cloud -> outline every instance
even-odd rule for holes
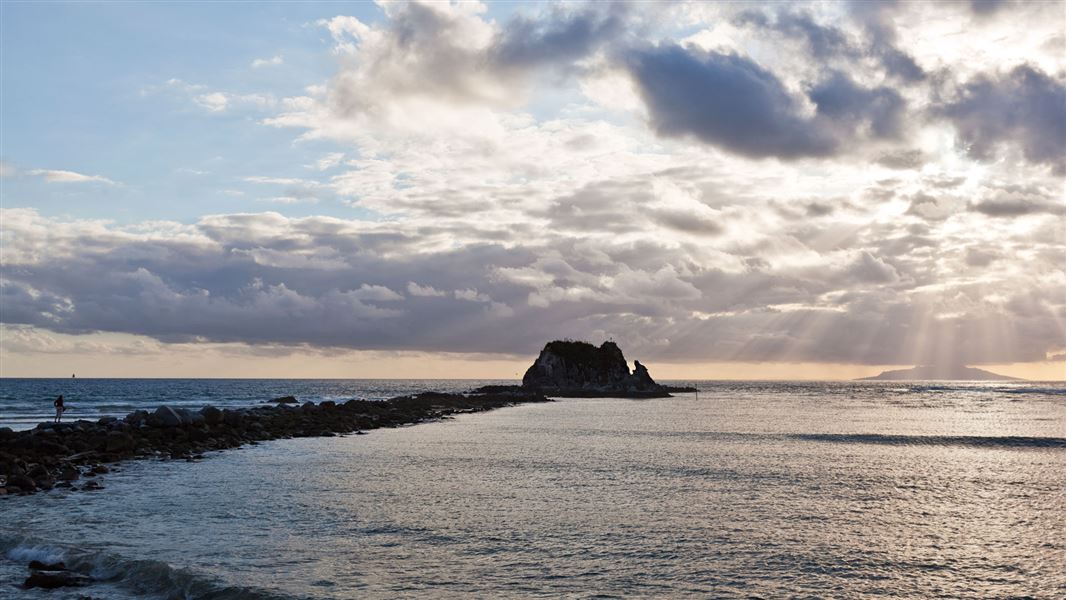
[[[954,97],[934,111],[955,125],[961,144],[972,157],[982,160],[992,160],[1005,147],[1019,148],[1028,161],[1052,166],[1058,174],[1066,173],[1066,98],[1066,83],[1028,65],[1020,65],[1003,74],[978,76],[961,86]]]
[[[734,239],[728,229],[690,245],[656,235],[634,237],[591,226],[583,233],[555,234],[550,227],[531,231],[526,239],[496,242],[469,224],[358,221],[321,217],[288,218],[276,213],[213,215],[191,225],[161,222],[124,227],[100,222],[51,220],[25,208],[4,211],[5,264],[0,269],[5,323],[65,334],[101,331],[147,336],[163,343],[243,343],[255,345],[306,345],[323,348],[532,353],[549,337],[615,338],[648,360],[803,360],[872,363],[919,362],[938,352],[954,352],[971,362],[1038,360],[1062,341],[1063,280],[1056,256],[1003,254],[983,269],[986,277],[1000,273],[1009,279],[991,284],[999,299],[969,279],[929,278],[927,268],[938,259],[927,244],[901,242],[906,229],[868,224],[847,243],[815,252],[824,242],[803,220],[772,230],[774,241],[809,239],[800,245],[748,245],[726,253],[719,249],[765,234],[749,231]],[[983,261],[967,239],[953,255],[977,267]],[[980,343],[981,332],[998,331],[995,343]],[[648,192],[653,199],[678,192],[664,188]]]
[[[260,68],[264,67],[281,65],[283,63],[283,59],[281,55],[276,55],[270,58],[259,58],[252,61],[250,66],[253,68]]]
[[[837,125],[842,125],[850,129],[868,129],[871,137],[878,138],[897,138],[902,134],[905,102],[897,91],[883,86],[868,89],[857,84],[842,72],[835,72],[813,87],[808,93],[809,97],[817,106],[817,114],[827,118]]]
[[[981,16],[988,16],[997,12],[1009,4],[1009,0],[970,0],[969,6],[974,13]]]
[[[917,169],[926,163],[928,159],[921,150],[901,150],[882,153],[874,159],[876,163],[889,168],[902,170],[913,169]]]
[[[4,161],[0,161],[0,178],[13,177],[17,173],[17,169],[11,163]]]
[[[503,69],[530,68],[545,65],[571,65],[575,61],[590,55],[602,45],[626,34],[625,16],[628,6],[624,4],[612,4],[600,6],[594,4],[575,10],[568,10],[558,5],[552,6],[548,16],[537,19],[521,16],[512,19],[503,27],[488,54],[494,64]]]
[[[779,10],[771,18],[761,11],[745,10],[737,15],[734,20],[737,24],[772,30],[789,37],[802,39],[813,57],[822,60],[843,56],[858,57],[859,51],[852,43],[845,31],[837,27],[818,23],[810,13],[805,11]]]
[[[632,51],[628,56],[627,65],[648,107],[652,126],[659,134],[667,136],[689,136],[746,156],[790,158],[831,155],[837,149],[837,142],[809,118],[802,116],[798,102],[774,75],[751,60],[737,55],[703,51],[693,47],[685,48],[672,44]]]
[[[1029,184],[993,182],[982,187],[977,200],[970,203],[969,207],[971,211],[994,217],[1017,217],[1029,215],[1066,215],[1066,202],[1060,193],[1039,185]]]
[[[421,286],[414,282],[408,282],[407,287],[408,293],[413,296],[424,297],[440,297],[447,296],[445,292],[436,289],[431,286]]]
[[[839,14],[835,14],[837,24],[822,23],[810,12],[818,6],[810,3],[806,9],[799,4],[783,4],[770,10],[745,10],[734,16],[734,22],[743,27],[750,27],[791,39],[802,41],[804,48],[817,63],[823,65],[848,65],[850,70],[855,71],[865,64],[873,63],[894,79],[910,84],[923,81],[928,76],[911,55],[899,49],[894,15],[899,9],[896,2],[858,0],[848,4],[853,22],[858,25],[858,31],[848,29]]]
[[[344,157],[344,153],[340,152],[335,153],[329,153],[317,160],[314,165],[309,165],[310,168],[315,168],[316,170],[323,171],[333,168],[340,164]]]
[[[882,66],[888,74],[906,83],[914,83],[922,81],[928,76],[925,71],[912,56],[897,47],[897,33],[892,14],[903,4],[892,0],[885,1],[853,0],[848,5],[854,18],[863,26],[867,34],[870,54],[879,58]]]
[[[806,98],[791,93],[777,76],[746,57],[671,44],[634,51],[629,55],[628,66],[649,109],[651,126],[659,134],[667,137],[690,136],[709,144],[752,158],[774,157],[785,159],[832,156],[868,139],[899,139],[904,133],[906,102],[898,92],[885,86],[870,88],[862,86],[841,71],[831,71],[819,82],[809,87]],[[817,110],[813,116],[805,115],[805,102],[812,102]]]
[[[117,185],[114,181],[105,177],[96,175],[88,175],[66,170],[57,170],[35,169],[29,171],[30,174],[42,177],[47,183],[101,183],[109,185]]]
[[[238,107],[250,107],[258,109],[266,109],[276,105],[277,101],[272,95],[255,93],[251,94],[236,94],[216,91],[197,95],[192,98],[194,103],[210,112],[219,113]]]
[[[1031,198],[1003,197],[1001,198],[983,200],[972,205],[972,210],[993,217],[1013,217],[1043,213],[1062,215],[1066,213],[1066,205],[1060,202],[1056,203]]]

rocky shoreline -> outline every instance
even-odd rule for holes
[[[382,401],[350,400],[346,402],[299,403],[291,396],[275,399],[265,405],[239,409],[222,409],[206,406],[198,411],[162,406],[153,412],[135,411],[122,418],[104,417],[96,421],[81,420],[67,423],[41,423],[34,429],[16,432],[8,428],[0,428],[0,498],[17,494],[30,494],[55,488],[86,491],[102,489],[95,476],[109,472],[115,464],[125,460],[151,458],[195,460],[208,451],[227,449],[269,440],[302,437],[327,437],[386,427],[395,427],[444,418],[454,414],[480,412],[517,404],[551,401],[539,392],[517,388],[504,390],[476,390],[461,395],[429,392]]]

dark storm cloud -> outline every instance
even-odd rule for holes
[[[1009,0],[970,0],[969,5],[971,10],[977,15],[986,16],[994,14],[1009,4]]]
[[[1059,173],[1066,172],[1066,84],[1059,78],[1054,78],[1030,65],[1021,65],[1004,74],[979,76],[961,86],[956,97],[934,111],[954,124],[963,145],[971,156],[984,160],[992,158],[1004,146],[1016,146],[1030,162],[1050,165]]]
[[[768,13],[754,10],[741,11],[734,19],[735,24],[761,29],[804,42],[812,58],[823,62],[836,60],[852,62],[868,59],[875,61],[891,76],[906,83],[916,83],[926,79],[926,73],[911,56],[897,47],[897,35],[891,15],[899,4],[892,1],[858,0],[850,4],[852,15],[865,35],[865,40],[851,39],[845,31],[838,27],[817,22],[809,12],[795,9],[786,3]]]
[[[1045,213],[1059,215],[1066,214],[1066,207],[1062,203],[1029,198],[1014,198],[1006,197],[1002,198],[984,200],[971,205],[971,210],[993,217],[1013,217]]]
[[[869,39],[868,55],[878,58],[887,73],[906,83],[915,83],[926,79],[926,73],[910,55],[897,47],[897,34],[891,15],[902,3],[892,0],[854,0],[849,4],[853,16],[864,28]]]
[[[651,126],[658,134],[669,137],[688,136],[739,154],[755,158],[774,157],[785,159],[832,156],[854,148],[856,143],[872,139],[896,139],[904,135],[907,104],[899,93],[885,86],[870,88],[862,86],[841,71],[832,71],[808,89],[808,100],[817,106],[813,117],[803,115],[800,99],[792,95],[775,75],[748,58],[670,44],[630,51],[626,63],[648,108]]]
[[[852,45],[844,31],[839,28],[818,23],[808,12],[785,10],[779,11],[771,18],[762,12],[749,10],[741,12],[733,21],[739,25],[748,25],[777,32],[788,37],[802,39],[807,46],[812,56],[819,59],[825,59],[843,56],[857,57],[862,53]]]
[[[0,272],[3,322],[65,333],[108,331],[146,335],[165,342],[205,341],[349,348],[532,354],[550,337],[615,338],[636,358],[690,360],[802,360],[877,363],[920,362],[927,351],[951,351],[971,362],[1037,360],[1061,341],[1061,288],[1054,283],[1028,285],[1024,294],[1008,297],[1010,315],[969,310],[947,320],[932,317],[944,309],[942,297],[914,298],[915,287],[942,282],[922,268],[935,248],[903,242],[898,229],[888,222],[853,233],[851,241],[823,244],[832,260],[801,267],[779,267],[755,253],[736,254],[737,270],[728,271],[696,259],[704,241],[550,233],[536,239],[473,243],[477,229],[452,230],[442,224],[425,235],[409,235],[389,227],[322,217],[291,219],[276,214],[212,216],[175,234],[145,236],[43,219],[28,211],[5,212],[5,262]],[[964,307],[980,303],[986,287],[952,287],[947,299],[965,297]],[[973,332],[994,330],[1008,337],[994,347],[974,343]],[[914,331],[919,323],[933,323],[937,331]],[[831,250],[866,245],[868,250]],[[613,190],[602,188],[599,196],[607,199]]]
[[[906,104],[898,92],[884,86],[870,89],[858,85],[845,74],[837,71],[813,87],[808,94],[810,98],[817,106],[817,113],[831,120],[837,124],[847,124],[853,127],[868,126],[874,138],[894,138],[901,134],[903,127],[903,116]]]
[[[976,199],[968,204],[970,210],[992,217],[1004,218],[1046,214],[1051,215],[1066,215],[1066,206],[1061,195],[1061,191],[1034,184],[1000,183],[982,187]]]
[[[776,157],[788,159],[810,156],[829,156],[836,150],[837,142],[814,122],[800,115],[797,102],[774,75],[751,60],[737,55],[703,51],[665,43],[658,47],[635,50],[628,54],[627,65],[649,110],[652,128],[658,133],[667,136],[692,136],[702,141],[751,157]]]
[[[624,4],[592,5],[576,11],[567,11],[559,7],[553,7],[548,17],[535,19],[523,16],[516,17],[506,23],[489,53],[492,61],[501,68],[527,68],[548,64],[566,64],[589,55],[604,43],[619,37],[625,33],[625,14],[628,7]]]

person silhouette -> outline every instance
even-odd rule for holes
[[[54,402],[54,406],[56,411],[54,422],[58,424],[61,420],[61,416],[65,409],[63,396],[60,394]]]

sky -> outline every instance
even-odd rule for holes
[[[515,378],[550,339],[613,340],[660,378],[846,379],[917,364],[966,364],[1025,378],[1066,380],[1066,3],[977,0],[971,2],[619,3],[55,3],[2,2],[0,17],[0,376],[303,377]]]

